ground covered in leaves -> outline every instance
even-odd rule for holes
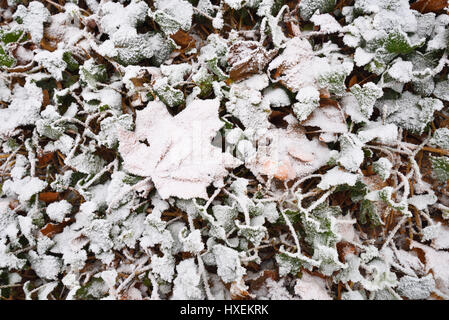
[[[1,0],[0,11],[0,299],[343,299],[449,299],[449,18],[446,0],[122,0],[118,1],[92,0]]]

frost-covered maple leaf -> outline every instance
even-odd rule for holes
[[[210,143],[223,124],[218,117],[219,100],[194,100],[181,112],[174,117],[169,114],[164,104],[159,101],[150,102],[144,110],[137,112],[135,132],[119,129],[119,150],[124,160],[123,164],[125,169],[132,174],[151,177],[159,193],[163,199],[173,196],[186,199],[198,197],[207,198],[206,188],[213,182],[218,185],[228,173],[226,168],[235,168],[240,162],[228,153],[222,153],[221,149],[214,146]]]

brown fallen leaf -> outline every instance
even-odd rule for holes
[[[211,143],[212,138],[223,125],[218,116],[219,104],[218,100],[194,100],[182,111],[173,117],[167,110],[165,104],[159,101],[151,101],[145,109],[136,112],[136,128],[134,132],[120,129],[118,133],[119,141],[119,151],[124,160],[123,165],[125,170],[133,174],[144,177],[150,177],[162,198],[166,199],[171,196],[187,199],[195,197],[208,198],[206,189],[211,183],[219,181],[229,174],[226,168],[236,168],[241,162],[228,153],[222,153],[221,148],[214,147]],[[193,123],[201,128],[201,136],[194,136]],[[195,141],[195,147],[201,147],[202,153],[196,152],[193,141]],[[170,132],[161,139],[160,132]],[[140,142],[146,140],[147,144]]]
[[[349,88],[356,84],[358,79],[357,80],[357,76],[355,75],[353,75],[350,79],[348,86],[348,88]]]
[[[180,29],[176,33],[171,35],[170,37],[174,40],[177,45],[181,46],[181,47],[184,51],[185,49],[194,47],[195,43],[195,41],[193,37],[191,36],[186,32]]]
[[[344,263],[346,262],[346,256],[349,254],[356,254],[357,251],[355,246],[354,245],[350,243],[345,241],[341,241],[336,244],[339,260]]]
[[[64,227],[68,225],[69,223],[73,221],[73,219],[68,219],[68,220],[61,223],[53,224],[55,223],[48,223],[39,231],[45,236],[50,237],[50,238],[59,233],[63,231]]]
[[[411,9],[413,9],[423,13],[433,12],[438,13],[440,12],[447,7],[448,7],[448,0],[418,0],[410,5]]]
[[[323,88],[319,90],[320,95],[320,99],[328,99],[332,96],[331,95],[327,88]]]
[[[41,192],[39,195],[39,200],[40,200],[47,203],[58,201],[60,198],[60,197],[59,193],[55,192]]]
[[[315,272],[310,272],[304,271],[301,278],[296,280],[296,284],[294,288],[295,294],[299,296],[304,300],[333,300],[329,294],[326,284],[326,278],[322,275]]]
[[[149,83],[150,81],[150,79],[146,77],[142,77],[140,78],[130,78],[130,80],[136,88],[140,88],[144,86],[145,83]]]
[[[230,287],[231,299],[234,300],[250,300],[253,298],[247,290],[248,288],[245,284],[242,278],[240,281],[236,281],[232,282]]]
[[[42,153],[37,155],[38,163],[38,167],[43,167],[48,165],[53,159],[54,153],[52,152],[45,152],[47,153]]]
[[[348,131],[346,124],[345,116],[338,106],[338,102],[330,99],[322,99],[320,102],[320,107],[315,109],[309,117],[309,118],[301,123],[305,126],[319,127],[321,132],[320,137],[320,141],[327,142],[331,142],[337,140],[337,134],[344,133]]]
[[[52,41],[44,37],[41,41],[40,43],[40,47],[45,50],[52,52],[56,50],[57,48]]]
[[[326,163],[329,157],[329,149],[315,138],[310,140],[306,137],[304,129],[296,123],[292,123],[285,129],[269,129],[259,140],[257,151],[254,155],[246,159],[246,165],[257,178],[262,180],[261,175],[275,178],[281,181],[287,181],[306,176],[314,171]],[[297,121],[294,118],[290,121]],[[264,143],[270,140],[269,144]]]
[[[229,51],[228,62],[231,67],[230,72],[230,78],[235,81],[243,79],[253,74],[257,74],[263,70],[269,62],[273,59],[277,52],[277,50],[272,50],[268,51],[259,43],[255,41],[239,41],[232,45]]]
[[[13,210],[18,207],[19,203],[19,201],[14,199],[10,201],[8,205],[11,210]]]
[[[257,278],[249,281],[251,291],[257,290],[260,289],[267,279],[270,278],[275,281],[279,281],[279,276],[277,270],[264,270],[261,275]]]
[[[263,168],[262,172],[263,174],[268,176],[272,176],[279,180],[284,181],[288,179],[289,175],[293,170],[293,169],[288,159],[278,162],[273,161],[269,159],[263,163]]]
[[[410,241],[410,248],[418,253],[418,257],[422,259],[424,254],[425,271],[428,273],[431,272],[433,275],[435,280],[436,286],[439,290],[445,294],[449,294],[449,268],[447,268],[449,261],[449,252],[442,250],[436,250],[428,246],[415,241]]]
[[[42,106],[45,107],[50,104],[50,99],[49,95],[48,90],[44,89],[43,92],[43,97]]]

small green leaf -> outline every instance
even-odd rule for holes
[[[433,171],[437,179],[441,182],[447,182],[449,179],[449,157],[443,156],[439,157],[431,156],[430,159],[432,163]]]
[[[78,70],[79,66],[78,62],[74,59],[72,53],[67,51],[68,52],[64,52],[63,57],[63,61],[67,63],[67,68],[68,70],[73,72]]]
[[[23,30],[17,30],[5,33],[3,30],[0,30],[0,37],[1,41],[5,44],[16,42],[19,40],[23,33]],[[22,41],[25,40],[24,38]]]

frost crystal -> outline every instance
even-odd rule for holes
[[[434,291],[435,286],[435,282],[432,275],[430,274],[420,279],[407,276],[405,276],[400,279],[397,290],[398,290],[398,293],[412,300],[422,300],[428,298],[430,294]]]
[[[57,222],[62,222],[65,216],[70,213],[72,206],[67,200],[61,200],[61,201],[53,203],[50,204],[47,208],[47,215],[53,220]]]

